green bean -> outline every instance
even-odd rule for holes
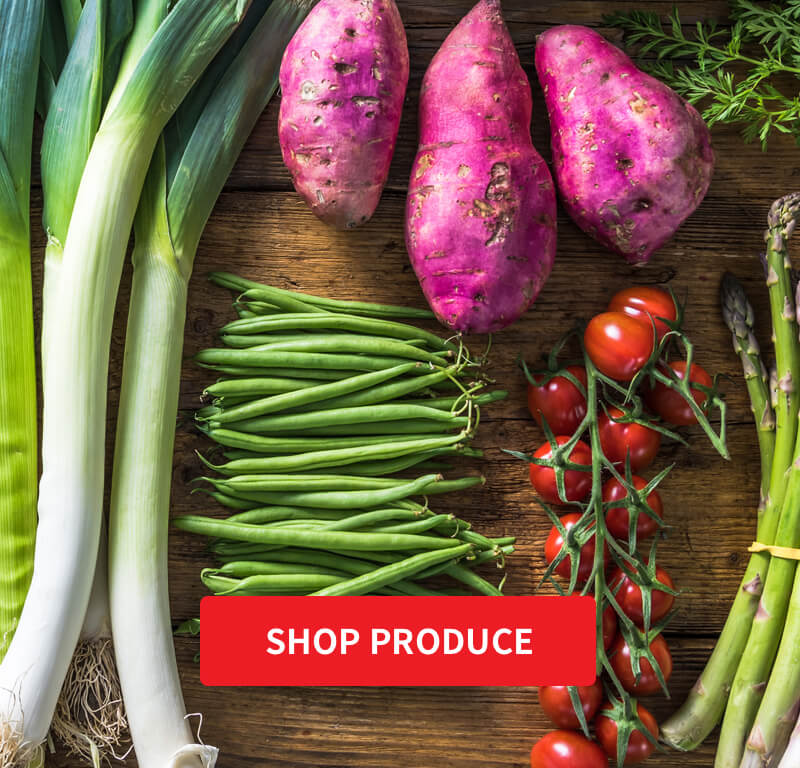
[[[424,519],[393,525],[380,525],[369,528],[369,532],[382,533],[400,533],[417,534],[426,532],[438,527],[444,522],[449,522],[455,524],[455,520],[451,515],[439,514]]]
[[[407,510],[401,510],[395,509],[372,510],[335,521],[329,522],[324,525],[324,530],[359,530],[371,527],[377,523],[381,523],[390,520],[418,520],[420,516],[418,513]]]
[[[447,358],[452,358],[454,354],[451,350],[434,353],[402,341],[373,336],[354,334],[328,334],[312,334],[303,339],[282,342],[274,341],[259,345],[247,347],[250,351],[268,353],[276,352],[320,353],[370,355],[408,359],[433,365],[447,365]]]
[[[414,535],[305,530],[266,529],[262,526],[231,522],[196,516],[182,516],[174,519],[174,524],[180,529],[202,535],[281,547],[296,546],[314,549],[347,549],[355,551],[392,551],[449,549],[455,551],[464,546],[471,551],[472,545],[462,544],[454,539]]]
[[[265,595],[288,594],[306,594],[322,588],[326,588],[347,580],[346,577],[317,574],[257,575],[246,577],[242,579],[232,579],[217,575],[213,569],[204,569],[201,573],[201,579],[207,587],[218,595]]]
[[[276,351],[249,349],[212,348],[199,351],[194,359],[200,364],[209,366],[233,366],[252,370],[281,368],[302,371],[301,377],[316,378],[310,371],[329,370],[377,371],[403,364],[408,361],[399,357],[322,352],[306,351]]]
[[[243,512],[225,518],[231,522],[238,522],[254,524],[262,524],[277,520],[300,519],[317,519],[340,520],[343,514],[341,510],[326,510],[284,506],[254,507]]]
[[[231,461],[222,465],[207,465],[225,475],[249,474],[254,473],[289,472],[347,466],[368,460],[394,459],[414,453],[414,458],[438,449],[453,446],[463,439],[463,433],[449,436],[396,443],[381,443],[366,447],[328,450],[265,458],[250,458]]]
[[[432,311],[405,307],[368,303],[356,301],[335,300],[292,291],[285,290],[247,280],[227,272],[214,272],[209,274],[209,279],[216,284],[236,292],[247,293],[254,291],[261,294],[263,299],[268,303],[273,303],[274,296],[288,295],[315,307],[319,307],[336,311],[363,312],[369,316],[373,316],[379,312],[380,316],[416,318],[423,319],[434,319]]]
[[[469,426],[469,418],[459,416],[451,416],[449,420],[439,421],[424,419],[408,419],[400,421],[369,422],[335,425],[324,427],[294,430],[294,429],[285,430],[284,434],[293,438],[334,437],[341,437],[355,439],[361,436],[376,435],[384,436],[379,442],[388,442],[395,439],[395,435],[407,435],[407,439],[420,439],[426,435],[443,433],[455,429],[460,429]],[[239,422],[233,425],[237,431],[259,433],[259,419],[254,419],[252,424],[245,422]],[[212,422],[211,428],[216,429]]]
[[[485,484],[485,477],[481,476],[469,476],[451,480],[443,480],[430,487],[425,490],[425,495],[447,493],[465,490],[472,487]]]
[[[512,545],[516,542],[516,537],[502,537],[500,538],[490,538],[490,540],[494,546],[503,548],[507,546]]]
[[[499,556],[512,554],[514,550],[512,546],[502,547],[499,553],[494,550],[487,550],[475,553],[475,556],[468,561],[470,566],[474,567],[493,561],[498,561]],[[415,576],[416,579],[421,580],[432,578],[446,572],[447,565],[443,566],[436,566],[430,569],[421,572]]]
[[[236,320],[224,326],[221,332],[240,335],[303,330],[346,331],[399,339],[425,339],[435,349],[457,351],[457,345],[443,340],[437,335],[407,324],[377,319],[369,319],[348,314],[331,315],[303,314],[294,314],[262,317],[251,319]]]
[[[223,505],[232,509],[247,510],[251,509],[256,505],[252,502],[240,499],[218,491],[212,491],[208,489],[197,488],[192,492],[201,492],[207,494]]]
[[[222,479],[212,478],[202,478],[222,491],[234,493],[238,492],[319,491],[367,491],[401,486],[409,481],[395,478],[362,477],[349,475],[318,475],[295,473],[288,474],[260,474],[238,475]],[[429,482],[433,482],[438,476],[428,474]]]
[[[292,506],[303,506],[330,509],[361,509],[379,507],[412,496],[432,492],[433,487],[443,481],[434,479],[442,476],[427,475],[416,480],[391,487],[386,487],[374,490],[354,491],[292,492],[259,492],[237,491],[231,495],[266,504],[284,504]]]
[[[270,315],[283,312],[279,308],[269,303],[254,301],[241,302],[236,299],[233,304],[235,310],[240,317],[255,317],[261,315]]]
[[[467,544],[462,544],[447,551],[441,552],[428,552],[411,556],[401,561],[384,566],[364,575],[323,588],[312,594],[316,596],[345,595],[359,595],[393,583],[400,579],[406,579],[424,569],[444,561],[451,560],[455,563],[457,559],[467,554],[473,548]],[[436,541],[452,541],[448,539],[432,539]]]
[[[352,474],[362,476],[382,476],[394,474],[415,467],[423,466],[432,467],[437,471],[442,467],[449,469],[449,465],[428,461],[433,457],[444,454],[465,453],[469,449],[461,449],[456,446],[449,448],[443,448],[402,456],[392,459],[359,462],[351,464],[336,466],[337,471],[341,474]],[[327,468],[305,470],[311,473],[327,471]]]
[[[494,596],[503,596],[502,591],[480,576],[462,565],[457,564],[451,566],[446,569],[445,573],[470,587],[476,591],[485,595]]]
[[[325,409],[371,405],[394,401],[406,394],[424,389],[458,374],[460,368],[452,365],[446,369],[437,371],[433,373],[388,383],[355,393],[345,395],[317,403],[316,409]],[[312,406],[305,406],[293,410],[299,413],[312,410]],[[427,404],[421,402],[411,404]]]
[[[492,542],[492,540],[482,535],[470,530],[463,530],[458,533],[459,539],[470,543],[482,550],[491,550],[496,549],[497,545]]]
[[[307,369],[278,367],[252,367],[220,364],[220,365],[197,362],[200,367],[218,372],[226,375],[247,378],[279,377],[288,378],[294,376],[301,380],[307,379],[328,380],[337,380],[360,374],[362,370],[329,370],[319,368],[315,369],[311,368]],[[405,361],[399,360],[398,364]]]
[[[225,346],[238,349],[255,348],[263,348],[269,345],[312,340],[316,340],[320,337],[309,332],[294,333],[242,334],[221,333],[220,339]],[[424,348],[430,344],[424,339],[403,339],[402,343],[411,347]],[[387,337],[357,335],[357,338],[367,338],[375,342],[385,342]],[[336,332],[326,334],[332,338],[341,339],[345,337],[355,335]],[[444,356],[445,352],[439,352],[439,356]],[[345,351],[341,349],[336,351]]]
[[[383,404],[385,405],[351,407],[297,414],[284,414],[256,417],[235,422],[232,426],[241,431],[255,431],[267,433],[325,428],[367,423],[373,425],[383,422],[394,422],[404,420],[428,420],[447,423],[452,426],[462,426],[461,422],[468,419],[454,416],[447,412],[422,406]],[[214,430],[222,424],[215,418],[207,419]]]
[[[333,397],[367,388],[402,375],[415,367],[416,363],[406,363],[397,367],[355,376],[350,378],[318,385],[314,387],[269,396],[251,401],[245,405],[227,409],[215,416],[215,423],[222,424],[239,421],[325,400]]]
[[[407,442],[428,437],[428,435],[400,434],[342,437],[334,439],[319,437],[298,437],[292,438],[259,436],[244,432],[220,428],[204,430],[211,439],[224,446],[252,451],[256,453],[289,454],[327,450],[347,449],[387,443]]]
[[[429,407],[437,408],[445,410],[451,410],[455,405],[465,403],[465,397],[463,394],[459,396],[429,398],[431,399],[422,398],[406,399],[399,401],[399,404],[420,404]],[[480,395],[470,396],[473,405],[481,406],[505,399],[509,392],[502,390],[491,391]]]
[[[237,578],[244,578],[257,575],[286,575],[307,574],[333,576],[341,579],[347,576],[345,572],[322,567],[310,564],[296,564],[265,561],[229,561],[213,571],[217,574]]]
[[[236,396],[253,396],[279,394],[290,392],[319,385],[319,380],[278,377],[262,377],[247,379],[227,379],[221,380],[211,385],[204,390],[204,394],[215,397]]]

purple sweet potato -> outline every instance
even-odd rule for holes
[[[284,160],[292,176],[295,188],[321,220],[343,230],[361,225],[371,217],[379,201],[394,152],[409,74],[409,56],[403,23],[393,0],[321,0],[305,19],[285,51],[280,72],[282,96],[279,120],[279,138]]]
[[[624,256],[631,263],[644,262],[671,237],[702,200],[710,184],[714,162],[709,131],[698,112],[662,82],[638,70],[628,56],[591,29],[568,25],[551,28],[538,38],[535,56],[536,69],[544,92],[551,124],[553,165],[564,207],[578,226],[609,249]]]
[[[420,109],[420,145],[412,170],[407,208],[406,239],[411,262],[431,308],[443,324],[465,333],[494,332],[515,321],[534,301],[551,270],[556,249],[555,188],[546,165],[533,146],[530,133],[532,103],[530,86],[503,20],[499,0],[481,0],[447,38],[428,68],[422,85]]]

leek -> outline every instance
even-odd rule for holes
[[[114,460],[109,535],[110,601],[117,662],[130,729],[140,768],[162,768],[181,755],[196,754],[205,766],[216,760],[216,749],[193,744],[186,719],[174,651],[168,603],[167,554],[170,485],[188,283],[199,238],[223,185],[251,129],[276,88],[281,54],[311,5],[310,0],[275,0],[271,3],[256,1],[243,23],[167,126],[150,168],[135,222],[134,267]]]
[[[42,338],[42,364],[44,372],[48,360],[47,343],[63,253],[63,246],[82,173],[103,112],[104,103],[115,81],[121,50],[132,24],[131,0],[87,0],[78,19],[70,15],[76,10],[65,3],[64,16],[57,3],[49,3],[45,18],[45,30],[50,29],[50,37],[43,45],[40,84],[56,79],[57,85],[39,112],[46,112],[41,161],[44,202],[43,225],[47,235],[43,289]],[[111,641],[105,557],[105,542],[101,541],[90,600],[80,638],[63,686],[52,723],[51,732],[70,752],[90,760],[97,754],[102,758],[122,751],[127,729]],[[71,47],[62,68],[58,70],[58,51],[52,52],[60,23],[61,37],[70,39]]]
[[[127,243],[146,172],[160,133],[188,91],[238,23],[246,4],[241,0],[178,0],[123,82],[112,96],[93,142],[79,186],[67,234],[57,289],[48,324],[47,369],[44,381],[43,472],[39,488],[39,511],[33,577],[17,630],[0,670],[0,763],[8,766],[31,759],[44,741],[87,608],[100,536],[102,514],[108,356],[115,302]],[[6,28],[17,42],[29,19]]]
[[[43,0],[7,0],[0,11],[0,135],[0,659],[5,655],[14,635],[32,575],[36,526],[36,501],[38,477],[36,391],[29,214],[32,133],[37,86],[39,50],[44,10]]]

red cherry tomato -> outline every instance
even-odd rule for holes
[[[567,686],[541,686],[538,690],[539,701],[542,708],[551,721],[557,728],[578,730],[581,726],[572,704]],[[577,691],[587,723],[592,721],[600,706],[603,696],[603,688],[599,678],[590,686],[578,686]]]
[[[584,583],[589,577],[592,570],[595,552],[595,539],[593,535],[581,548],[578,569],[578,582]],[[553,525],[545,544],[545,558],[548,565],[556,558],[563,546],[563,538],[558,528]],[[571,561],[569,557],[565,557],[554,569],[555,573],[567,579],[570,577]],[[567,532],[576,524],[581,517],[580,513],[570,513],[560,517],[560,521]],[[604,563],[608,562],[609,554],[607,546],[604,546]]]
[[[657,455],[661,441],[661,436],[659,432],[646,426],[635,423],[625,423],[614,421],[624,415],[622,411],[616,408],[609,408],[607,414],[604,410],[598,417],[598,425],[601,448],[608,459],[617,466],[625,467],[626,455],[630,454],[630,464],[632,472],[638,472],[650,465]]]
[[[697,423],[697,419],[690,406],[680,393],[658,381],[646,394],[645,399],[648,407],[665,421],[676,426],[690,425]],[[693,385],[698,384],[709,388],[713,386],[712,378],[702,367],[693,362],[690,374],[690,384],[694,400],[701,408],[707,399],[707,394],[699,389],[695,389]],[[686,361],[680,360],[669,364],[671,368],[679,379],[683,380],[686,372]]]
[[[618,626],[618,622],[616,612],[612,606],[608,605],[604,610],[602,614],[602,628],[603,646],[605,650],[608,650],[616,638]]]
[[[623,612],[635,623],[639,626],[643,626],[643,606],[642,593],[640,587],[634,583],[628,573],[617,567],[609,580],[609,586],[615,594],[616,600]],[[670,594],[659,589],[654,588],[651,593],[651,625],[656,623],[668,613],[674,603],[674,595]],[[674,584],[668,573],[658,565],[655,573],[657,581],[674,590]]]
[[[655,321],[656,330],[659,340],[668,332],[669,328],[659,317],[674,323],[677,319],[677,309],[673,297],[667,292],[651,286],[634,286],[620,291],[613,296],[608,307],[609,312],[621,312],[648,325]]]
[[[651,357],[654,347],[654,336],[652,327],[621,312],[604,312],[592,318],[584,332],[584,344],[589,357],[600,372],[613,379],[629,382]]]
[[[531,753],[531,768],[608,768],[608,762],[606,754],[600,746],[579,733],[567,730],[556,730],[547,734],[534,744]]]
[[[595,728],[596,736],[606,753],[613,761],[617,761],[617,742],[618,726],[616,722],[607,716],[600,714],[595,721]],[[651,755],[656,748],[639,729],[632,731],[624,758],[623,765],[633,765],[641,762]],[[637,704],[637,714],[642,723],[654,738],[658,737],[659,729],[656,721],[652,714],[640,704]],[[601,712],[612,708],[610,703],[605,703],[601,709]]]
[[[624,637],[619,637],[613,647],[610,657],[611,666],[622,685],[626,690],[636,696],[644,696],[659,693],[662,689],[655,670],[650,662],[644,657],[640,658],[640,676],[637,684],[631,662],[631,651]],[[671,654],[667,644],[662,635],[657,635],[650,644],[650,649],[663,675],[665,682],[669,681],[673,666]]]
[[[546,502],[556,504],[566,501],[581,501],[587,496],[591,488],[592,480],[591,470],[566,470],[564,474],[564,488],[566,496],[565,501],[559,498],[555,469],[548,467],[531,463],[530,468],[530,482],[540,497]],[[590,466],[592,462],[591,450],[587,444],[582,441],[577,441],[570,454],[569,459],[576,464]],[[549,442],[544,442],[533,455],[537,458],[550,458],[552,454],[552,448]],[[566,436],[558,436],[554,439],[558,445],[563,445],[571,439]]]
[[[629,535],[630,512],[626,506],[618,507],[609,507],[606,512],[606,523],[608,531],[616,538],[627,542]],[[627,496],[626,488],[616,478],[612,477],[604,485],[602,491],[603,502],[615,502],[624,500]],[[640,510],[636,525],[637,541],[643,540],[653,535],[659,528],[658,523],[644,511]],[[657,490],[653,490],[647,497],[647,503],[650,508],[659,518],[663,518],[663,505]],[[647,486],[647,481],[637,475],[633,475],[631,479],[634,487],[639,492]]]
[[[527,396],[529,410],[536,421],[541,425],[543,418],[554,435],[572,435],[576,431],[586,414],[587,409],[585,396],[567,377],[557,376],[545,383],[537,385],[528,384]],[[579,366],[568,366],[566,370],[570,373],[586,388],[587,381],[585,368]],[[543,377],[538,377],[537,381],[544,381]]]

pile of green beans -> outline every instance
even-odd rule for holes
[[[503,594],[473,568],[491,561],[502,567],[513,548],[514,538],[488,538],[472,530],[466,521],[430,509],[429,499],[437,494],[463,491],[485,481],[480,475],[444,479],[452,458],[483,456],[469,445],[480,421],[480,407],[507,396],[503,391],[484,391],[488,383],[460,340],[447,340],[396,318],[427,320],[431,314],[421,310],[327,299],[271,288],[224,273],[213,273],[210,280],[235,292],[238,319],[224,326],[219,334],[223,346],[198,353],[197,364],[223,375],[203,393],[210,402],[196,413],[198,427],[219,447],[212,455],[200,457],[209,472],[197,486],[230,511],[225,520],[191,514],[174,520],[178,528],[207,537],[218,566],[202,570],[202,582],[213,593],[223,595],[384,595]]]

